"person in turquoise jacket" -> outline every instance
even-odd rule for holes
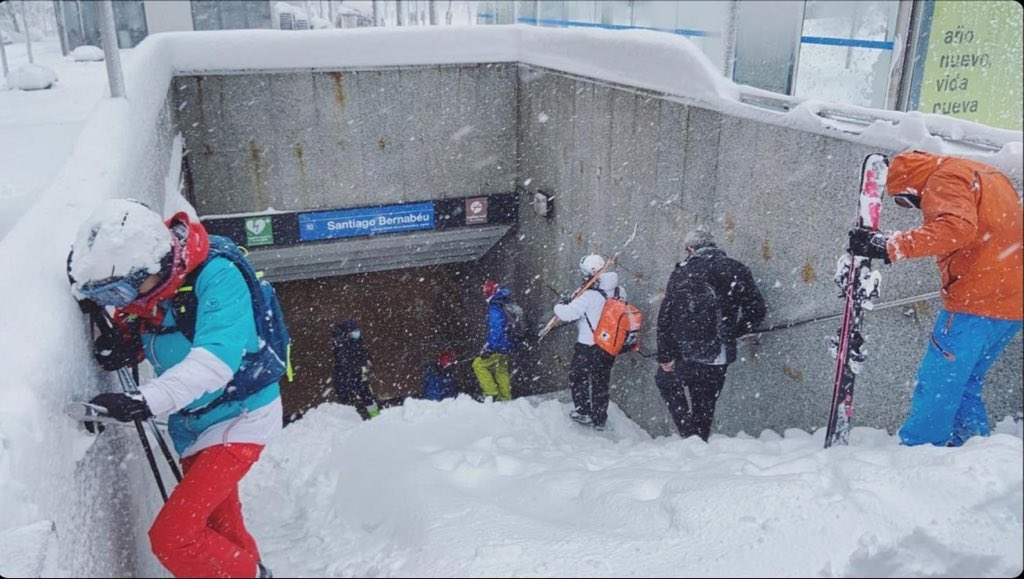
[[[267,346],[258,336],[250,290],[239,268],[227,258],[209,255],[209,237],[202,225],[180,212],[167,221],[144,205],[132,200],[112,200],[101,205],[80,228],[68,262],[74,297],[114,310],[113,317],[125,340],[96,352],[100,362],[107,370],[135,362],[142,351],[158,376],[139,387],[140,394],[103,393],[90,402],[106,408],[111,417],[127,422],[169,413],[168,429],[181,460],[184,477],[172,493],[148,532],[153,552],[174,577],[270,577],[270,571],[262,564],[257,544],[245,528],[237,484],[257,460],[266,444],[281,430],[283,424],[278,375],[243,397],[232,396],[236,385],[258,379]],[[180,294],[192,291],[195,311],[186,316]]]

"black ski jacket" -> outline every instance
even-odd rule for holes
[[[686,260],[678,264],[670,276],[663,301],[659,310],[657,334],[659,364],[677,361],[711,364],[717,361],[724,343],[727,365],[736,360],[736,338],[756,327],[766,316],[766,306],[749,269],[740,262],[728,257],[722,249],[712,246],[698,249]]]
[[[369,355],[362,339],[356,340],[351,339],[347,334],[356,329],[356,324],[350,320],[332,327],[332,345],[334,362],[333,381],[335,388],[340,391],[345,390],[355,391],[363,389],[364,375],[364,367],[368,367]]]

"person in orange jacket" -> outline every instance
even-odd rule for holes
[[[959,446],[973,435],[988,435],[990,430],[982,393],[985,374],[1020,329],[1024,318],[1024,260],[1021,198],[1006,175],[992,167],[975,161],[910,150],[897,155],[891,160],[887,180],[887,192],[899,206],[920,208],[924,223],[912,230],[888,233],[856,228],[850,232],[850,251],[859,256],[882,259],[887,263],[930,256],[934,256],[941,273],[941,296],[945,307],[939,312],[924,359],[919,367],[909,415],[899,432],[903,445],[925,444]]]

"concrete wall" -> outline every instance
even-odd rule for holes
[[[277,210],[303,210],[432,199],[512,190],[516,185],[556,195],[554,217],[544,220],[522,202],[519,227],[479,262],[479,273],[510,283],[529,314],[540,324],[550,316],[554,293],[578,285],[577,262],[584,252],[614,253],[636,229],[637,233],[617,268],[631,298],[648,316],[642,352],[656,352],[654,323],[670,270],[682,256],[682,236],[699,223],[711,228],[727,252],[750,266],[769,305],[768,325],[837,313],[842,305],[831,277],[855,213],[860,162],[872,149],[837,136],[824,136],[682,104],[658,95],[525,65],[499,64],[177,77],[172,90],[196,185],[195,204],[201,215]],[[826,421],[833,369],[826,341],[839,325],[833,321],[776,332],[741,346],[741,360],[731,367],[715,425],[722,432],[820,428]],[[867,314],[869,360],[857,383],[856,424],[897,429],[907,411],[914,375],[939,303],[934,300]],[[654,383],[655,361],[633,353],[619,359],[613,372],[613,399],[653,434],[674,432]],[[565,388],[574,329],[556,331],[520,363],[518,394]],[[992,417],[1021,413],[1021,345],[1019,337],[992,371],[986,393]],[[929,259],[884,268],[883,302],[937,291],[938,275]],[[885,203],[883,227],[901,230],[915,225],[920,215]],[[480,279],[464,281],[467,307],[477,303]]]
[[[179,122],[182,126],[197,189],[194,203],[200,215],[262,211],[268,208],[290,211],[428,200],[482,193],[510,192],[513,188],[516,140],[515,65],[505,64],[459,66],[436,66],[355,71],[329,71],[239,75],[176,76],[173,83]]]
[[[530,187],[556,195],[554,219],[545,220],[524,207],[519,225],[522,238],[516,258],[518,289],[532,311],[550,314],[552,295],[542,284],[565,290],[578,284],[577,262],[584,252],[614,253],[638,225],[638,233],[621,258],[618,270],[631,299],[644,310],[648,321],[642,351],[656,352],[654,324],[670,270],[682,256],[682,236],[698,223],[709,226],[727,253],[749,265],[770,308],[766,325],[837,313],[842,305],[831,277],[856,210],[860,162],[871,149],[848,141],[729,116],[631,90],[522,65],[520,69],[519,179]],[[718,406],[716,429],[729,434],[790,428],[815,429],[825,425],[834,366],[825,341],[839,326],[836,320],[767,334],[757,344],[743,343]],[[914,376],[940,303],[933,300],[867,314],[864,328],[869,340],[869,359],[856,384],[855,424],[897,430],[907,412]],[[654,382],[655,361],[632,353],[618,360],[613,371],[613,398],[633,418],[656,435],[675,431]],[[992,418],[1021,413],[1022,343],[1019,336],[989,375],[986,396]],[[883,268],[882,303],[938,290],[938,273],[929,259]],[[548,373],[544,383],[563,388],[575,330],[565,330],[547,340],[542,355]],[[899,230],[916,225],[920,216],[886,202],[882,226]]]

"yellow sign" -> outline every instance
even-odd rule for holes
[[[931,3],[930,27],[926,14],[923,26],[929,27],[923,73],[919,78],[918,111],[951,116],[1005,129],[1022,130],[1024,111],[1022,100],[1022,82],[1024,78],[1024,59],[1022,55],[1022,36],[1024,32],[1024,12],[1020,3],[1010,0],[938,0]]]

